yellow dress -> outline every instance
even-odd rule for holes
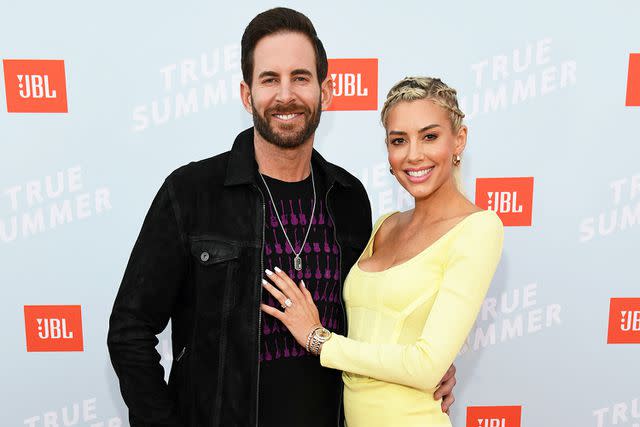
[[[481,211],[469,215],[426,249],[407,261],[380,272],[368,272],[361,270],[356,262],[346,279],[344,287],[344,297],[349,324],[347,337],[335,334],[323,346],[320,357],[321,365],[343,371],[345,416],[348,427],[419,427],[451,427],[450,418],[441,411],[441,400],[433,399],[433,392],[461,348],[474,323],[500,258],[503,240],[503,224],[493,211]],[[381,223],[393,213],[382,216],[376,223],[370,239],[360,259],[371,256],[374,237]]]

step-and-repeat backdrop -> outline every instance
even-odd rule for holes
[[[300,10],[312,19],[331,59],[331,74],[336,83],[334,105],[323,116],[316,140],[316,149],[360,178],[369,192],[374,218],[390,210],[411,208],[411,200],[388,172],[379,111],[390,85],[407,75],[438,76],[457,89],[470,131],[463,164],[465,191],[479,206],[497,211],[506,225],[505,252],[476,324],[458,358],[457,400],[451,414],[455,426],[488,427],[640,427],[640,280],[639,276],[640,208],[640,2],[623,0],[594,6],[550,1],[519,3],[395,1],[382,3],[340,2],[144,2],[6,3],[0,28],[0,53],[3,71],[0,118],[0,263],[2,344],[0,425],[9,427],[128,426],[127,415],[107,353],[106,338],[108,316],[131,249],[149,204],[166,175],[182,164],[228,150],[236,134],[252,124],[239,99],[241,33],[251,18],[264,9],[281,4]],[[172,358],[167,330],[157,348],[167,369]]]

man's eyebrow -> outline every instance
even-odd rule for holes
[[[258,78],[269,77],[277,77],[278,75],[276,72],[272,71],[264,71],[259,74]]]
[[[292,75],[303,75],[312,76],[312,72],[307,69],[296,69],[291,72]]]

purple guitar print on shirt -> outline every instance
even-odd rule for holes
[[[279,226],[279,224],[277,218],[274,214],[273,208],[272,204],[269,204],[270,216],[270,224],[272,228],[275,228]]]
[[[323,210],[323,205],[321,200],[320,202],[320,211],[318,220],[318,224],[323,225],[325,224],[325,218]]]
[[[317,224],[317,220],[315,214],[311,219],[311,223],[312,225],[316,225]],[[314,201],[315,200],[311,199],[311,206],[313,206]]]
[[[320,279],[322,278],[322,273],[319,266],[320,265],[319,256],[320,255],[316,255],[316,265],[315,278],[319,280]]]
[[[307,221],[306,216],[303,211],[302,208],[301,204],[301,200],[299,198],[298,202],[299,208],[299,221],[300,225],[305,226],[307,225]]]
[[[273,232],[275,244],[275,252],[279,255],[280,255],[284,252],[283,251],[282,247],[277,238],[276,230],[274,228]]]
[[[300,243],[298,239],[297,233],[297,229],[294,229],[295,243],[295,253],[299,253],[301,248],[300,247]]]
[[[291,200],[289,200],[290,208],[290,213],[291,211],[290,218],[290,223],[295,226],[299,224],[298,218],[294,211],[293,206],[293,201]]]
[[[284,226],[288,225],[288,221],[285,212],[283,201],[281,200],[280,202],[282,210],[281,219],[282,225]]]
[[[327,235],[327,231],[325,228],[324,233],[324,252],[326,253],[330,253],[331,251],[331,249],[328,242]]]

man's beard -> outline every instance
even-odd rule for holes
[[[268,142],[281,148],[292,149],[302,145],[316,130],[320,122],[321,110],[321,101],[319,98],[317,108],[313,113],[305,106],[278,107],[267,109],[263,118],[254,108],[253,117],[254,126],[258,133]],[[298,111],[303,110],[305,121],[303,128],[298,131],[286,131],[282,134],[274,130],[266,117],[272,117],[273,113],[286,114],[294,111]]]

